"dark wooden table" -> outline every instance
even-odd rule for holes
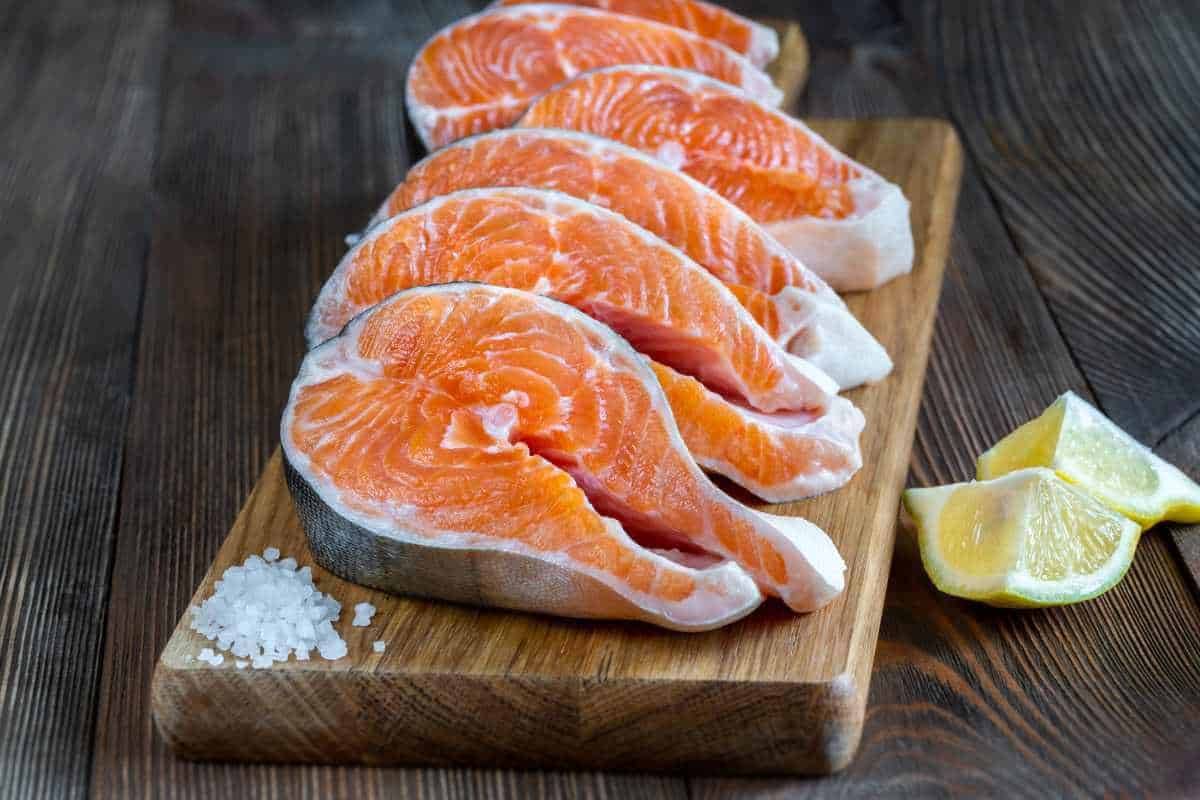
[[[938,595],[924,576],[910,539],[902,530],[891,575],[864,739],[854,765],[831,780],[744,780],[471,770],[227,766],[178,762],[155,735],[148,714],[148,684],[155,658],[277,439],[278,416],[302,349],[301,320],[343,247],[342,235],[359,227],[413,158],[402,123],[403,72],[416,44],[473,4],[363,0],[332,6],[252,0],[10,0],[0,12],[0,785],[4,797],[221,797],[416,796],[761,797],[991,794],[1008,797],[1131,795],[1200,796],[1200,530],[1166,525],[1143,538],[1128,578],[1109,594],[1079,607],[1033,612],[997,611]],[[742,11],[799,18],[813,43],[814,71],[798,112],[811,115],[938,115],[954,120],[967,148],[963,190],[912,463],[912,484],[965,480],[977,453],[1070,387],[1194,477],[1200,475],[1200,10],[1193,1],[912,3],[859,1],[743,4]]]

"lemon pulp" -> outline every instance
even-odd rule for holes
[[[938,588],[949,594],[1002,606],[1044,606],[1070,603],[1096,596],[1118,582],[1130,565],[1140,530],[1137,524],[1110,510],[1048,469],[1022,469],[999,479],[908,491],[904,501],[918,527],[923,562]]]
[[[1019,427],[981,456],[977,463],[977,478],[989,479],[1030,467],[1053,468],[1063,478],[1079,486],[1110,508],[1135,520],[1145,528],[1165,519],[1192,522],[1200,521],[1200,487],[1176,468],[1159,458],[1119,428],[1096,409],[1073,393],[1069,392],[1060,397],[1041,416]]]

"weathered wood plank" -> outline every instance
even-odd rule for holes
[[[0,308],[0,555],[0,795],[25,798],[83,796],[87,783],[107,591],[145,255],[145,194],[154,152],[163,7],[152,0],[143,3],[95,2],[83,19],[76,2],[5,3],[0,15]]]
[[[1178,428],[1165,436],[1155,450],[1159,456],[1179,466],[1190,473],[1193,478],[1200,478],[1200,414],[1196,414]],[[1163,532],[1171,537],[1179,557],[1191,577],[1197,600],[1200,601],[1200,525],[1167,524],[1162,526]]]
[[[148,690],[153,663],[255,477],[277,441],[278,416],[303,349],[301,324],[320,283],[344,250],[343,235],[360,227],[409,163],[402,124],[403,79],[407,60],[444,11],[416,12],[367,2],[342,13],[318,10],[284,18],[267,4],[180,5],[166,70],[161,154],[154,169],[155,214],[133,409],[113,578],[93,776],[93,793],[102,796],[224,797],[547,796],[670,798],[684,795],[682,780],[628,776],[492,771],[349,770],[313,767],[281,768],[188,763],[174,758],[151,729]]]
[[[949,112],[959,126],[1025,262],[1030,266],[1065,339],[1103,410],[1125,429],[1152,446],[1200,409],[1200,254],[1195,245],[1196,210],[1200,202],[1200,129],[1194,124],[1200,96],[1200,17],[1193,2],[1095,2],[946,3],[924,10],[920,22],[923,47],[939,77]]]

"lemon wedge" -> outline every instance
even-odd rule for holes
[[[1122,430],[1090,404],[1071,391],[1061,396],[1040,416],[1015,430],[980,457],[977,462],[976,477],[982,480],[998,477],[1022,468],[1045,467],[1055,470],[1061,477],[1085,490],[1111,509],[1135,520],[1145,529],[1164,519],[1186,522],[1200,522],[1200,487],[1179,470],[1161,459]]]
[[[917,526],[923,566],[939,590],[951,595],[1005,607],[1041,607],[1074,603],[1097,596],[1116,584],[1124,575],[1132,561],[1141,530],[1140,525],[1111,510],[1046,468],[1018,470],[998,479],[905,491],[904,504]]]

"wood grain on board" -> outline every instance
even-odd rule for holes
[[[758,773],[829,772],[847,764],[858,741],[896,520],[958,187],[961,154],[952,128],[933,120],[822,122],[817,127],[835,146],[900,184],[910,200],[919,260],[913,274],[849,299],[852,310],[892,353],[897,368],[884,382],[848,393],[865,413],[864,468],[846,488],[813,500],[773,507],[777,513],[800,513],[829,532],[849,565],[846,592],[821,612],[798,616],[773,603],[741,622],[704,634],[679,634],[637,624],[582,622],[400,598],[349,584],[315,567],[318,585],[348,606],[367,599],[380,609],[376,628],[354,629],[341,623],[351,654],[340,662],[292,662],[267,671],[237,670],[231,660],[216,669],[193,658],[207,642],[182,621],[166,648],[154,681],[154,710],[159,728],[179,753],[192,758],[345,762],[543,766]],[[313,564],[274,456],[195,597],[201,603],[225,569],[270,545]],[[382,656],[370,648],[376,638],[389,643]]]
[[[785,109],[793,108],[798,100],[805,86],[809,74],[810,58],[807,41],[800,26],[794,22],[786,20],[767,20],[766,23],[775,30],[779,38],[779,56],[769,64],[766,69],[783,96],[780,106]]]

